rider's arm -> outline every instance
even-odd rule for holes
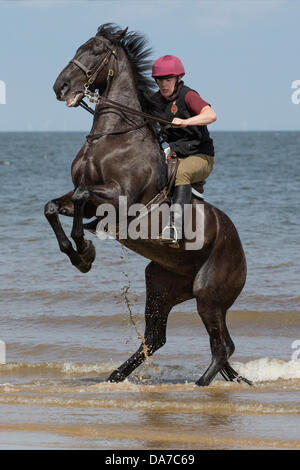
[[[191,89],[185,96],[185,101],[187,108],[192,115],[193,116],[187,119],[174,118],[172,122],[176,127],[197,126],[204,126],[216,121],[217,117],[215,111],[211,108],[210,104],[201,98],[198,93]]]
[[[198,115],[191,117],[187,119],[174,118],[172,122],[173,125],[176,125],[176,127],[199,126],[204,126],[210,124],[215,121],[216,121],[217,117],[215,112],[208,104]]]

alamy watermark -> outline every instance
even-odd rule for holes
[[[96,216],[100,218],[96,230],[97,237],[101,239],[110,238],[117,238],[121,240],[129,238],[133,240],[144,239],[148,239],[157,240],[163,228],[169,224],[171,210],[175,215],[175,224],[178,234],[178,239],[185,238],[185,250],[197,250],[202,248],[204,244],[204,205],[200,204],[196,206],[194,221],[192,215],[192,204],[185,204],[183,214],[181,208],[177,203],[170,206],[166,203],[158,204],[152,204],[149,209],[143,204],[139,203],[133,204],[128,207],[127,200],[127,196],[119,196],[118,210],[114,205],[108,203],[99,205],[96,212]],[[180,232],[183,226],[183,233]]]
[[[0,80],[0,104],[6,104],[6,85],[4,81]]]
[[[0,340],[0,364],[6,364],[6,346],[5,342]]]
[[[300,340],[294,340],[292,344],[291,343],[291,348],[296,350],[292,353],[291,357],[291,360],[299,360],[300,352]]]
[[[296,90],[292,93],[291,100],[293,104],[299,104],[300,102],[300,80],[294,80],[292,83],[291,88]]]

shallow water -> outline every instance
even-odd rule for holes
[[[28,365],[22,364],[2,375],[6,378],[0,388],[0,405],[1,421],[0,432],[2,448],[15,447],[69,448],[168,449],[190,449],[289,448],[299,448],[300,403],[298,399],[300,387],[300,365],[283,364],[285,368],[291,367],[298,379],[281,379],[258,382],[253,387],[216,380],[209,388],[200,389],[191,382],[181,380],[175,366],[164,366],[154,363],[162,375],[153,380],[153,373],[148,370],[143,375],[120,384],[110,384],[103,381],[112,365],[87,365],[65,364],[60,366],[56,363],[36,367],[30,371]],[[255,366],[267,367],[259,359]],[[282,366],[274,361],[273,368]]]
[[[81,133],[0,133],[1,233],[1,292],[0,339],[6,344],[6,364],[0,365],[0,448],[78,448],[163,449],[300,448],[300,382],[299,247],[300,133],[227,133],[213,134],[217,154],[215,168],[205,187],[205,198],[226,212],[237,226],[247,256],[248,274],[246,286],[228,314],[228,326],[236,347],[231,363],[241,375],[253,381],[254,386],[225,382],[219,374],[211,387],[201,389],[193,385],[211,361],[208,336],[197,313],[194,300],[175,307],[168,322],[167,344],[123,384],[107,384],[104,379],[137,349],[139,341],[136,329],[142,334],[145,296],[144,269],[148,261],[125,249],[115,241],[94,239],[98,257],[88,275],[78,273],[59,250],[51,230],[43,216],[43,205],[50,199],[71,190],[70,163],[85,138]],[[128,287],[134,325],[129,314],[124,295],[124,287]],[[66,233],[70,233],[71,221],[65,218]]]

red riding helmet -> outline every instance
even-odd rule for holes
[[[156,78],[157,77],[165,77],[170,76],[168,77],[184,76],[185,72],[184,67],[180,59],[175,56],[171,55],[165,55],[156,60],[153,65],[152,70],[152,77]]]

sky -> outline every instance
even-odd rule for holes
[[[57,76],[73,56],[77,48],[95,34],[99,25],[111,21],[124,29],[127,25],[130,31],[138,31],[145,35],[153,51],[151,57],[153,61],[164,54],[172,54],[180,57],[186,69],[185,84],[196,90],[216,111],[217,121],[209,126],[211,131],[300,130],[300,78],[299,55],[300,33],[300,0],[90,0],[14,0],[0,1],[0,131],[89,131],[92,123],[92,116],[80,108],[68,109],[64,103],[57,101],[52,88]]]

